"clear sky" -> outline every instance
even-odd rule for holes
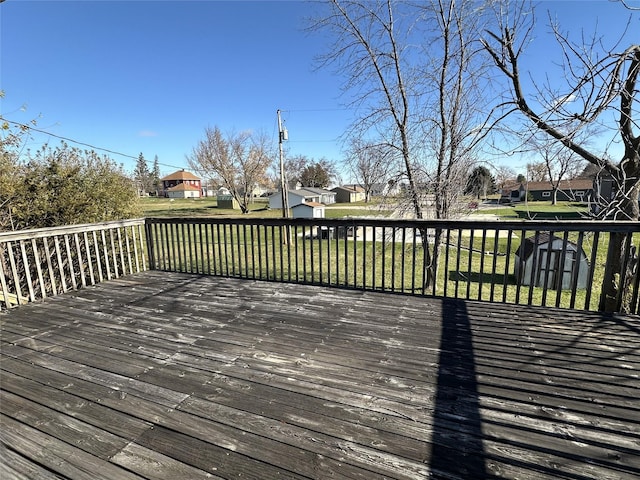
[[[0,111],[4,118],[24,122],[37,118],[39,128],[56,135],[128,155],[109,154],[130,172],[139,153],[151,162],[157,154],[163,175],[186,166],[185,158],[202,137],[206,126],[219,126],[223,132],[249,129],[268,133],[277,148],[277,110],[281,108],[290,139],[287,145],[290,155],[303,154],[316,159],[342,160],[339,138],[355,113],[343,107],[346,99],[341,97],[342,79],[330,70],[316,70],[315,56],[326,52],[329,44],[321,35],[304,32],[304,18],[313,13],[313,5],[299,1],[63,1],[7,0],[0,4],[0,88],[6,92]],[[538,15],[543,25],[544,8],[554,9],[563,28],[578,34],[581,28],[591,32],[596,25],[604,35],[617,37],[630,12],[606,0],[580,1],[542,1]],[[541,25],[531,51],[530,64],[544,68],[550,46],[548,29]],[[30,147],[34,149],[47,140],[56,145],[60,140],[35,133]],[[640,12],[633,12],[636,42],[640,42]]]

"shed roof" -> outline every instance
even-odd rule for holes
[[[297,208],[301,206],[305,206],[309,207],[316,208],[324,207],[325,205],[321,203],[315,202],[306,202],[294,206],[294,207],[291,208]]]
[[[525,238],[514,254],[520,258],[527,258],[532,255],[537,241],[537,246],[540,247],[547,244],[552,241],[559,240],[564,240],[559,236],[552,236],[550,232],[538,232],[535,235]],[[567,249],[571,249],[577,251],[577,246],[574,242],[567,240]]]

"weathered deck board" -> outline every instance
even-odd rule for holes
[[[640,477],[640,322],[638,318],[495,304],[423,298],[287,284],[148,272],[132,275],[16,309],[1,316],[0,394],[2,458],[0,473],[8,478],[145,478],[150,479],[205,478],[417,479],[422,478],[619,479]]]

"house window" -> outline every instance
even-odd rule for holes
[[[551,196],[551,192],[545,191],[543,192],[542,193],[542,197],[549,197]]]

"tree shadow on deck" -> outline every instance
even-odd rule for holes
[[[478,385],[476,377],[475,358],[470,320],[464,301],[452,299],[443,299],[442,312],[442,325],[434,415],[433,421],[432,448],[430,459],[431,478],[449,478],[453,475],[462,478],[485,478],[487,474],[485,463],[485,454],[483,445],[482,422],[480,413]]]

